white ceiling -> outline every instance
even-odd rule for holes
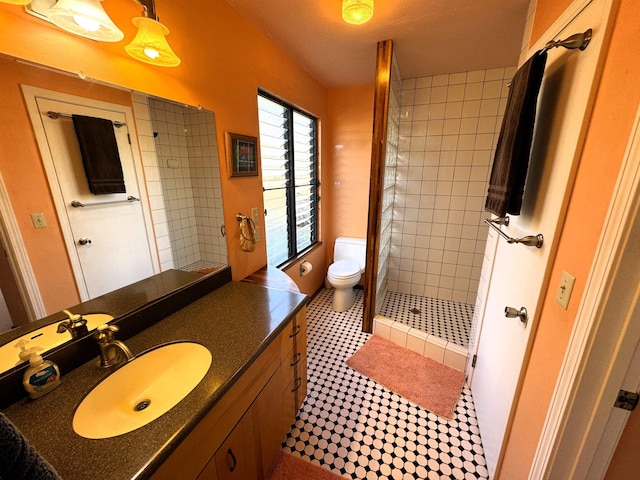
[[[368,23],[358,26],[345,23],[341,18],[341,0],[225,0],[233,7],[252,22],[326,87],[339,87],[374,83],[376,42],[389,39],[393,40],[403,79],[516,65],[522,41],[529,0],[375,0],[374,16]]]

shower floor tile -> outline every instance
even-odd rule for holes
[[[210,268],[219,268],[225,266],[225,264],[215,262],[206,260],[200,260],[179,268],[180,270],[187,271],[193,271]]]
[[[331,309],[331,290],[322,290],[310,303],[307,310],[308,382],[308,394],[283,445],[282,449],[349,479],[487,479],[488,473],[471,392],[465,384],[452,420],[443,419],[396,394],[347,366],[345,362],[371,335],[361,331],[362,313],[362,291],[356,291],[357,303],[346,312],[338,313]]]
[[[466,348],[468,346],[474,307],[473,305],[452,301],[431,298],[396,292],[387,292],[381,308],[380,314],[390,319],[407,325],[411,327]]]

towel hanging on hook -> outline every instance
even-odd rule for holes
[[[247,252],[254,252],[256,245],[255,229],[256,230],[255,224],[251,218],[240,213],[239,212],[236,216],[237,221],[239,222],[240,240],[240,246],[242,251]]]

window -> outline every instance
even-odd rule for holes
[[[272,266],[280,266],[317,242],[317,212],[319,199],[317,195],[317,131],[315,118],[279,100],[260,92],[258,96],[261,161],[265,211],[265,228],[268,264]]]

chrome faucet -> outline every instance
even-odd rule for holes
[[[57,329],[57,333],[63,333],[66,331],[68,331],[73,339],[81,337],[88,333],[87,322],[81,315],[77,314],[73,314],[67,310],[62,310],[68,317],[68,319],[63,321],[58,324]]]
[[[115,325],[111,325],[103,324],[98,326],[94,335],[100,349],[100,367],[110,367],[118,363],[123,354],[126,358],[126,361],[131,360],[134,356],[130,349],[123,343],[121,341],[115,340],[115,333],[120,329]]]

